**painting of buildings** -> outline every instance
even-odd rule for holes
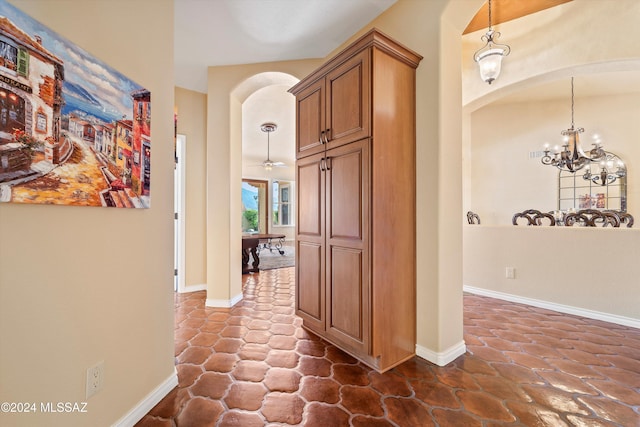
[[[150,207],[151,173],[151,97],[150,92],[6,2],[0,0],[0,202],[134,208]]]

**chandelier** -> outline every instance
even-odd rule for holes
[[[571,81],[571,127],[561,132],[564,137],[564,143],[562,147],[554,146],[554,153],[551,155],[549,144],[544,144],[544,154],[540,161],[545,165],[549,165],[557,167],[561,171],[575,172],[594,162],[605,161],[606,166],[607,155],[602,147],[599,139],[593,144],[594,148],[589,151],[587,156],[582,148],[580,143],[579,134],[584,132],[584,128],[575,128],[574,123],[574,79],[572,76]],[[584,179],[593,179],[590,169],[587,172],[588,176]],[[604,179],[599,178],[602,182]],[[607,169],[607,177],[609,173]]]
[[[491,9],[491,0],[488,0],[488,11],[489,27],[487,33],[481,37],[481,40],[486,42],[485,46],[474,53],[474,61],[478,63],[481,79],[490,84],[500,75],[502,58],[510,54],[510,46],[503,44],[498,44],[495,40],[502,34],[492,30]]]

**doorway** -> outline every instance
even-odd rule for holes
[[[185,159],[186,135],[178,134],[176,140],[176,154],[174,172],[174,290],[180,293],[185,292],[185,220],[184,216],[185,208]]]

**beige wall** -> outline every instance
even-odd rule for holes
[[[640,229],[628,229],[599,228],[586,230],[573,227],[476,226],[465,226],[464,265],[464,281],[465,285],[510,295],[561,305],[571,309],[577,309],[583,314],[605,315],[609,319],[623,324],[640,325],[640,295],[637,289],[640,266],[636,259],[640,251]],[[515,279],[505,279],[505,267],[515,267]]]
[[[469,127],[464,131],[465,211],[471,209],[480,213],[484,225],[464,228],[464,284],[490,291],[572,307],[587,313],[591,311],[638,321],[640,301],[631,286],[637,282],[638,271],[632,257],[639,250],[640,234],[634,229],[605,230],[501,226],[495,224],[510,224],[513,213],[527,208],[554,209],[557,184],[555,169],[541,165],[539,159],[528,160],[528,151],[539,151],[544,142],[558,136],[560,131],[570,126],[569,98],[541,103],[526,103],[482,107],[506,95],[549,81],[565,79],[569,90],[570,76],[609,71],[640,70],[640,46],[635,42],[640,35],[637,19],[640,14],[640,3],[634,0],[619,0],[613,10],[608,2],[575,0],[562,5],[501,26],[502,41],[511,45],[513,53],[507,58],[500,78],[491,86],[481,83],[471,58],[472,53],[478,47],[479,33],[464,36],[463,62],[465,113],[463,123]],[[576,126],[602,133],[606,148],[621,156],[629,165],[629,211],[637,216],[639,181],[634,177],[639,153],[632,130],[639,113],[637,88],[627,95],[579,98],[580,90],[576,87]],[[516,267],[516,280],[504,280],[506,266]],[[583,36],[585,28],[599,37]]]
[[[529,158],[529,152],[542,151],[544,142],[550,142],[551,146],[560,145],[562,140],[561,131],[570,127],[570,81],[566,79],[567,97],[555,100],[492,105],[479,109],[471,114],[470,185],[469,199],[465,201],[465,210],[472,210],[480,215],[483,225],[509,225],[514,213],[530,208],[546,211],[557,209],[558,170],[554,167],[541,165],[540,158]],[[584,149],[590,149],[594,132],[602,137],[605,150],[615,153],[626,163],[628,170],[628,212],[640,218],[640,173],[640,145],[636,143],[637,137],[636,123],[640,113],[640,91],[631,94],[590,97],[576,97],[575,103],[576,109],[575,121],[576,127],[584,127],[586,131],[580,135]],[[611,78],[615,80],[615,73],[611,73]]]
[[[31,0],[12,2],[27,13],[151,91],[154,115],[152,126],[152,208],[143,210],[33,205],[0,203],[0,401],[29,402],[85,402],[85,369],[102,360],[105,365],[104,389],[88,399],[87,414],[0,414],[0,424],[16,426],[108,426],[120,419],[159,385],[174,375],[173,344],[172,242],[173,74],[173,0],[142,0],[138,1]],[[134,28],[149,22],[140,18],[153,14],[153,25],[144,25],[145,43],[136,43]]]
[[[175,100],[178,116],[177,133],[186,135],[185,184],[186,188],[185,199],[185,288],[206,284],[206,165],[207,95],[182,88],[175,88]]]
[[[273,83],[268,81],[263,81],[261,86],[252,84],[251,77],[266,72],[278,72],[288,74],[300,79],[308,74],[321,64],[321,60],[302,60],[219,67],[210,67],[208,74],[209,88],[208,92],[207,133],[207,304],[213,306],[231,303],[241,296],[241,222],[240,208],[241,204],[242,154],[241,132],[242,124],[242,102],[254,91]]]

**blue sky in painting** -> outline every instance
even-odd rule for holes
[[[65,79],[63,89],[66,104],[63,113],[67,113],[74,110],[84,111],[105,121],[111,121],[115,119],[121,119],[123,115],[131,120],[133,103],[130,93],[142,87],[71,42],[27,15],[4,0],[0,0],[0,15],[8,18],[19,28],[32,37],[37,34],[42,38],[42,43],[45,48],[63,61],[65,72]]]

